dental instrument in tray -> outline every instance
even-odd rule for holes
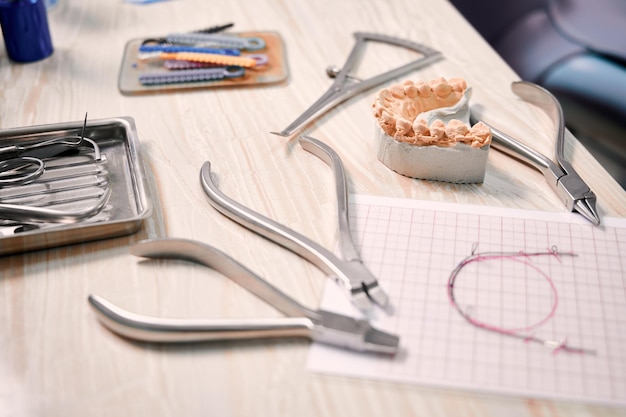
[[[85,137],[85,130],[87,119],[86,113],[82,128],[81,135],[70,135],[36,141],[30,141],[23,143],[0,146],[0,189],[10,187],[26,186],[42,176],[51,160],[69,151],[76,152],[87,143],[93,148],[94,156],[93,161],[100,162],[102,158],[99,147],[95,141]],[[14,193],[6,192],[0,193],[0,227],[8,227],[2,234],[8,234],[7,230],[18,231],[31,230],[31,227],[25,226],[22,222],[74,223],[93,216],[101,211],[110,197],[111,191],[107,189],[98,196],[93,206],[76,210],[60,210],[23,204],[14,204],[3,202],[8,194],[23,199],[29,195],[28,193]],[[35,200],[41,200],[40,196]]]
[[[102,192],[93,205],[87,208],[79,210],[60,210],[38,207],[13,204],[0,203],[0,220],[4,220],[8,222],[0,222],[0,228],[8,226],[12,233],[18,231],[33,230],[23,223],[37,222],[58,223],[75,223],[92,217],[102,211],[111,195],[111,190],[107,188]],[[6,230],[0,234],[7,234]]]
[[[399,340],[398,336],[375,329],[366,321],[322,310],[312,310],[302,305],[226,254],[211,246],[195,241],[169,238],[143,241],[129,248],[132,255],[154,259],[165,258],[189,260],[210,267],[243,287],[287,316],[283,318],[229,319],[182,319],[150,317],[129,312],[96,295],[89,295],[88,300],[102,323],[113,332],[131,339],[153,342],[188,342],[285,337],[307,337],[318,342],[358,351],[388,354],[394,354],[398,351]]]
[[[81,134],[80,136],[75,135],[65,136],[24,144],[15,144],[0,146],[0,187],[10,185],[20,184],[30,182],[42,175],[45,167],[44,159],[50,158],[71,150],[78,150],[85,142],[90,144],[94,150],[95,160],[99,161],[101,157],[98,145],[93,141],[83,136],[87,121],[87,115],[86,113]]]
[[[407,40],[379,34],[362,32],[354,33],[356,41],[346,61],[341,69],[328,68],[327,73],[334,81],[327,91],[314,103],[282,131],[272,133],[280,136],[289,137],[311,120],[357,94],[408,72],[431,63],[441,57],[441,53],[424,45]],[[406,48],[420,53],[421,57],[415,60],[367,79],[356,81],[351,72],[356,65],[365,46],[368,41],[379,42]]]
[[[134,121],[131,117],[117,117],[95,120],[66,122],[5,129],[0,130],[0,147],[22,147],[62,137],[84,137],[86,146],[78,149],[59,147],[64,152],[44,159],[45,169],[41,176],[30,182],[0,187],[0,212],[0,256],[78,243],[83,243],[136,233],[152,211],[150,188],[140,156],[140,145]],[[91,150],[90,141],[98,145]],[[50,146],[41,151],[52,152]]]
[[[492,146],[501,151],[533,166],[542,172],[547,182],[565,205],[568,210],[577,212],[594,225],[600,225],[600,218],[596,209],[596,195],[578,174],[566,159],[564,154],[565,136],[564,116],[559,102],[552,94],[545,89],[533,83],[521,81],[512,83],[511,87],[513,92],[521,98],[541,108],[550,118],[556,128],[555,143],[555,149],[556,165],[551,159],[520,142],[503,132],[487,124],[492,132]],[[472,124],[479,120],[472,114]]]
[[[369,311],[375,304],[383,308],[388,307],[388,296],[379,285],[378,280],[364,264],[353,242],[349,225],[347,186],[343,165],[340,158],[332,148],[312,137],[304,136],[300,138],[301,147],[316,156],[332,168],[335,178],[340,248],[343,259],[305,236],[254,211],[229,198],[220,191],[212,180],[210,162],[205,162],[202,167],[200,177],[201,183],[211,205],[223,214],[243,226],[299,255],[310,262],[330,276],[336,278],[350,294],[352,301],[360,310]]]

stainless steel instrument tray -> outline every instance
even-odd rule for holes
[[[90,193],[97,192],[99,188],[107,187],[111,189],[111,195],[104,209],[95,216],[72,224],[38,223],[24,231],[16,233],[6,232],[6,219],[0,219],[0,255],[4,255],[131,234],[139,230],[143,221],[151,213],[151,202],[147,192],[145,173],[139,155],[139,144],[134,121],[130,116],[105,119],[91,120],[86,123],[85,136],[96,142],[104,156],[104,161],[97,163],[97,172],[79,172],[77,176],[66,177],[63,184],[53,178],[43,176],[31,184],[0,188],[0,202],[10,202],[18,191],[39,185],[44,191],[28,193],[38,195],[40,201],[46,200],[44,204],[63,205],[64,201],[53,201],[58,195],[50,191],[56,187],[71,190],[73,200],[90,199]],[[0,131],[0,146],[26,143],[66,135],[80,135],[84,121],[69,122],[9,129]],[[96,166],[94,161],[90,167]]]

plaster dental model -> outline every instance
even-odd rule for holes
[[[381,90],[373,105],[373,112],[377,121],[378,159],[391,169],[403,175],[415,178],[460,183],[479,183],[483,181],[491,136],[490,128],[480,122],[471,127],[469,119],[469,101],[471,90],[462,78],[438,78],[428,82],[408,80]]]

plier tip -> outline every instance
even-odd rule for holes
[[[574,205],[574,210],[580,214],[595,225],[597,226],[600,225],[600,218],[597,212],[596,207],[596,200],[595,196],[587,196],[582,199],[577,200]]]

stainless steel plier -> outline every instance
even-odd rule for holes
[[[233,339],[245,339],[279,337],[306,337],[319,342],[359,351],[376,353],[393,354],[398,350],[399,340],[397,336],[375,329],[368,322],[343,315],[321,310],[314,311],[302,305],[226,254],[213,247],[196,241],[170,238],[143,241],[130,248],[131,254],[152,259],[163,258],[186,259],[212,268],[231,279],[289,317],[277,318],[235,319],[184,319],[162,318],[141,315],[129,312],[95,295],[89,295],[88,301],[95,311],[100,321],[108,328],[118,334],[131,339],[153,342],[191,342]]]
[[[565,131],[563,111],[557,99],[549,92],[536,84],[522,81],[512,83],[512,91],[521,98],[537,106],[546,112],[551,119],[556,128],[555,148],[556,164],[549,158],[495,128],[491,126],[493,147],[534,166],[542,172],[548,183],[563,202],[569,211],[576,211],[595,225],[600,225],[600,219],[596,209],[596,197],[594,193],[576,172],[570,163],[566,160],[564,155]],[[478,121],[472,114],[472,122]]]
[[[388,306],[388,297],[379,285],[376,278],[363,263],[351,237],[349,222],[347,187],[344,169],[340,158],[332,148],[312,137],[302,136],[299,141],[302,147],[328,164],[334,171],[336,188],[340,247],[343,259],[305,236],[254,211],[229,198],[218,189],[211,176],[211,165],[208,161],[203,164],[200,175],[200,180],[211,205],[223,214],[256,233],[284,247],[306,259],[330,276],[337,278],[349,291],[353,302],[359,309],[366,311],[372,308],[374,304],[384,308]]]

